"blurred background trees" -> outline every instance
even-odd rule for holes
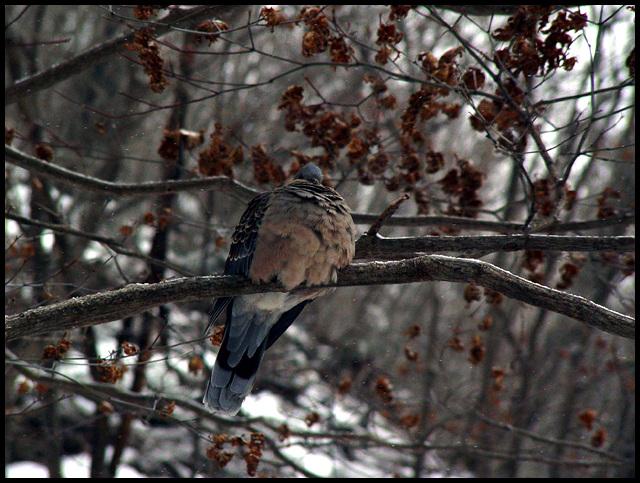
[[[282,185],[306,162],[315,162],[350,204],[362,235],[380,212],[404,192],[411,196],[381,230],[386,237],[519,234],[634,236],[635,162],[635,10],[621,6],[454,6],[446,8],[427,6],[189,6],[39,6],[5,6],[5,144],[9,147],[5,172],[5,314],[140,282],[152,283],[173,277],[221,273],[234,226],[252,193]],[[84,455],[91,476],[109,476],[130,467],[147,476],[242,475],[369,476],[591,477],[632,475],[635,452],[634,342],[469,284],[423,283],[345,288],[311,305],[266,358],[256,387],[238,420],[210,415],[198,406],[216,351],[200,343],[210,301],[168,305],[109,324],[11,341],[6,358],[6,463],[37,460],[53,476],[61,475],[66,455]],[[635,254],[595,249],[589,252],[468,250],[449,254],[481,259],[530,280],[573,293],[631,317],[635,311]],[[239,182],[150,191],[143,184],[212,177],[230,177]],[[44,176],[30,156],[67,169],[71,175]],[[73,177],[74,173],[107,183],[97,188]]]

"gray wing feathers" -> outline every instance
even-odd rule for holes
[[[239,275],[248,276],[257,241],[259,228],[270,198],[272,193],[265,193],[258,196],[251,201],[242,216],[232,235],[232,242],[227,260],[226,260],[224,272],[225,275]],[[233,297],[223,297],[215,300],[210,312],[210,318],[204,332],[207,333],[218,318],[231,301]]]
[[[243,214],[239,222],[234,231],[232,238],[232,243],[226,263],[224,273],[228,275],[241,275],[248,276],[256,245],[260,226],[265,212],[267,208],[271,193],[263,193],[252,200]]]

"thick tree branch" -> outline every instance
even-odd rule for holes
[[[482,220],[446,215],[418,215],[414,216],[394,215],[384,221],[385,226],[423,227],[428,226],[445,226],[459,229],[485,231],[495,231],[507,234],[516,233],[523,233],[527,227],[524,223],[519,223],[500,221]],[[627,214],[610,218],[593,220],[557,223],[541,231],[552,233],[598,229],[614,226],[625,226],[635,223],[635,214]],[[371,214],[351,213],[356,224],[372,224],[378,219],[379,215]]]
[[[635,322],[633,318],[615,312],[583,298],[536,284],[483,261],[442,256],[427,256],[396,262],[373,262],[351,265],[341,273],[335,286],[377,285],[431,281],[463,282],[479,285],[501,293],[508,297],[573,318],[590,326],[627,338],[635,338]],[[21,337],[100,324],[136,314],[167,303],[201,300],[217,297],[283,290],[275,284],[256,285],[238,276],[211,276],[207,277],[181,278],[156,284],[135,284],[116,290],[81,297],[30,310],[5,318],[5,341]]]
[[[406,237],[386,238],[379,235],[372,237],[364,234],[358,241],[356,245],[356,258],[361,259],[367,258],[374,259],[395,260],[409,258],[427,253],[450,252],[469,252],[485,254],[500,251],[510,252],[524,250],[598,252],[615,251],[621,253],[635,251],[635,237],[579,236],[531,235],[466,236],[448,236]]]

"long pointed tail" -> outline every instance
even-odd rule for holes
[[[303,301],[281,315],[277,313],[267,314],[246,308],[241,299],[234,299],[227,309],[227,317],[224,337],[205,393],[204,404],[214,411],[235,415],[239,410],[246,396],[250,393],[265,351],[282,335],[298,316],[311,299]]]
[[[233,416],[237,414],[244,400],[250,393],[256,378],[257,374],[266,346],[266,341],[252,357],[244,356],[234,368],[230,366],[218,356],[207,387],[203,401],[210,409],[228,414]]]
[[[268,338],[253,324],[253,320],[240,320],[236,318],[231,326],[231,315],[232,309],[230,306],[228,314],[224,337],[202,402],[212,410],[232,415],[237,414],[246,396],[250,393],[256,378],[258,370],[268,344]]]

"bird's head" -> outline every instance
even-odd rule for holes
[[[300,179],[308,181],[317,184],[321,183],[323,179],[323,174],[320,168],[316,164],[309,163],[302,167],[298,172],[295,177],[295,179]]]

